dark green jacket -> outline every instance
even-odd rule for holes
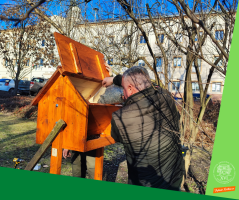
[[[113,113],[112,118],[112,123],[111,134],[114,139],[124,145],[128,167],[128,172],[129,184],[145,186],[159,188],[175,190],[179,189],[184,172],[184,162],[178,133],[179,129],[179,115],[174,101],[170,96],[167,91],[161,88],[154,89],[153,86],[129,97],[124,104],[123,108]]]

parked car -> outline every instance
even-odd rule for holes
[[[30,83],[30,95],[37,95],[42,88],[46,83],[48,80],[48,79],[40,77],[36,77],[32,78],[32,79]]]
[[[5,91],[11,93],[15,92],[14,91],[15,85],[15,83],[13,79],[0,79],[0,89],[1,91]]]
[[[8,93],[13,94],[15,87],[15,81],[12,79],[0,79],[0,90],[3,91],[10,92]],[[18,86],[18,90],[17,93],[20,94],[29,94],[30,81],[24,80],[19,80]]]
[[[193,99],[196,100],[200,100],[200,93],[193,93]],[[206,99],[211,95],[207,94]]]
[[[30,81],[26,80],[20,80],[18,84],[18,93],[21,94],[25,94],[29,95],[30,91]]]

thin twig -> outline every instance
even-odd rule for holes
[[[0,19],[6,21],[15,21],[17,22],[13,25],[16,26],[22,21],[26,19],[27,19],[34,9],[35,9],[47,1],[45,0],[40,0],[40,1],[30,8],[25,14],[22,18],[10,18],[0,15]]]

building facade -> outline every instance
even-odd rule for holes
[[[153,67],[153,60],[144,37],[132,21],[128,20],[122,21],[118,21],[109,21],[90,23],[78,23],[72,30],[70,37],[75,40],[92,48],[103,53],[108,64],[111,65],[115,73],[124,73],[122,72],[128,68],[124,66],[143,66],[147,68],[152,79],[154,79],[154,73],[148,68],[147,63]],[[183,93],[184,83],[186,72],[186,57],[187,55],[178,50],[171,40],[168,39],[168,35],[163,31],[158,31],[158,38],[166,53],[168,61],[168,66],[165,67],[162,53],[157,43],[155,34],[150,23],[145,20],[144,27],[148,36],[150,45],[154,53],[157,57],[157,72],[162,82],[165,83],[165,71],[166,69],[169,81],[169,90],[173,93]],[[221,99],[223,91],[225,77],[221,72],[214,70],[209,86],[208,94],[212,95],[212,98],[217,99]],[[23,78],[29,80],[34,77],[42,77],[49,78],[54,72],[56,68],[50,66],[43,66],[44,59],[37,63],[31,63],[29,64],[36,66]],[[171,29],[170,36],[175,38],[179,44],[186,47],[189,44],[188,37],[177,24],[177,19],[168,17],[168,19]],[[202,48],[205,57],[213,63],[218,57],[218,50],[208,36]],[[211,17],[211,21],[216,24],[212,31],[215,37],[219,42],[223,40],[224,36],[224,22],[216,15]],[[211,67],[207,62],[202,59],[198,59],[198,64],[201,77],[201,84],[205,87]],[[193,62],[191,75],[192,83],[192,88],[194,93],[199,93],[199,86],[198,79]],[[10,76],[8,71],[4,66],[4,61],[0,56],[0,78],[9,78]],[[199,42],[203,36],[203,31],[199,29],[200,38],[195,37],[195,43]],[[221,67],[225,66],[224,59],[217,64],[217,66]],[[56,47],[54,53],[58,54]],[[52,28],[52,32],[56,31],[56,29]],[[132,63],[126,63],[131,59]]]

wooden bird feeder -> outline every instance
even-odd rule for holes
[[[60,174],[61,170],[62,154],[62,148],[81,152],[85,152],[97,149],[97,154],[95,164],[95,180],[102,180],[103,164],[103,151],[105,146],[116,143],[111,136],[111,123],[112,113],[121,107],[118,105],[92,103],[92,98],[101,87],[103,78],[110,76],[104,64],[104,55],[88,47],[77,42],[58,33],[54,33],[55,38],[62,66],[58,68],[32,102],[32,105],[38,105],[38,113],[36,139],[36,144],[42,144],[45,140],[55,125],[58,120],[63,119],[67,126],[62,130],[54,140],[52,144],[52,148],[50,168],[50,173],[55,174]],[[87,140],[87,136],[92,135],[100,135],[99,139]]]

